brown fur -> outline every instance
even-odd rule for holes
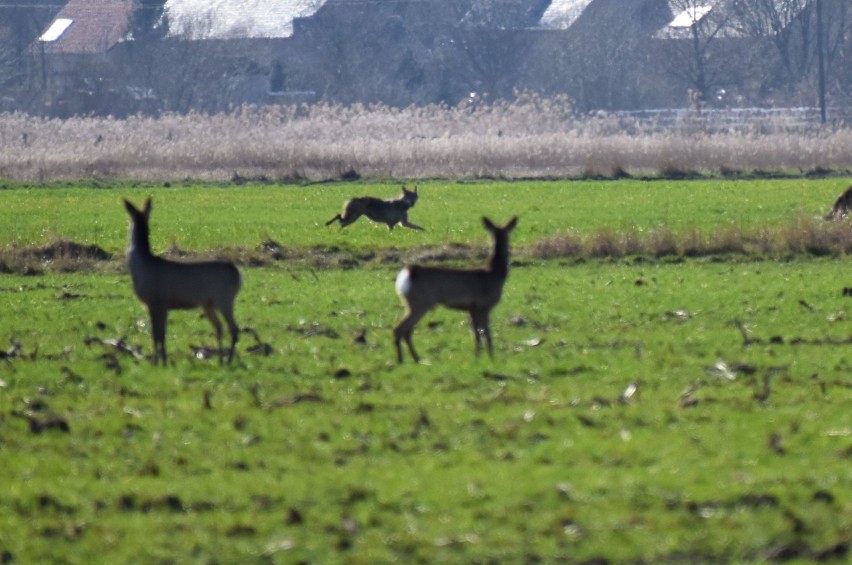
[[[852,206],[852,186],[850,186],[844,193],[840,195],[829,212],[824,218],[828,220],[841,220],[847,217]]]
[[[348,226],[364,215],[374,222],[387,224],[390,231],[398,224],[411,229],[423,230],[423,228],[408,221],[408,211],[416,203],[418,196],[417,187],[410,191],[403,185],[401,197],[391,200],[384,200],[367,196],[350,199],[344,204],[342,212],[330,219],[325,225],[329,225],[338,220],[342,228]]]
[[[154,349],[153,361],[166,363],[166,350],[165,341],[168,311],[174,309],[184,309],[201,308],[214,328],[219,346],[220,362],[222,361],[222,326],[216,311],[222,314],[228,324],[231,340],[227,363],[232,361],[239,333],[239,329],[233,315],[234,302],[241,285],[241,276],[235,265],[226,261],[178,262],[152,255],[150,247],[148,222],[151,210],[150,197],[141,211],[125,199],[124,204],[131,219],[130,246],[128,253],[128,264],[136,296],[147,306],[151,320]]]
[[[412,344],[412,335],[415,326],[423,316],[438,305],[468,312],[475,338],[476,354],[481,353],[481,338],[485,338],[489,354],[493,356],[493,351],[489,323],[490,312],[500,300],[504,284],[508,275],[509,247],[509,235],[517,223],[517,217],[513,217],[504,227],[495,226],[488,218],[483,218],[483,223],[494,239],[494,251],[488,266],[472,269],[457,269],[416,265],[406,266],[397,277],[397,291],[406,309],[405,315],[393,330],[398,363],[403,361],[401,341],[405,341],[412,357],[416,361],[420,360]]]

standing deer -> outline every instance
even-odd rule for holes
[[[417,187],[410,191],[403,185],[401,197],[391,200],[383,200],[370,196],[352,198],[344,204],[342,212],[336,215],[325,224],[327,226],[339,220],[341,228],[348,226],[364,215],[374,222],[387,224],[390,231],[398,224],[416,230],[423,230],[423,228],[408,221],[407,211],[415,205],[418,198]]]
[[[406,314],[394,328],[394,337],[398,363],[403,363],[401,341],[405,340],[410,353],[416,363],[419,359],[412,342],[412,334],[415,326],[424,315],[439,304],[452,309],[467,311],[470,316],[475,342],[477,357],[481,351],[481,337],[485,337],[489,354],[493,356],[492,342],[489,325],[489,313],[501,299],[502,290],[508,274],[509,258],[509,235],[517,223],[517,217],[513,217],[504,227],[495,226],[488,218],[483,217],[484,226],[491,233],[494,240],[494,250],[489,265],[474,269],[460,269],[414,265],[405,266],[396,277],[396,289],[406,309]]]
[[[234,302],[241,285],[241,275],[235,264],[225,261],[180,262],[168,260],[152,254],[149,239],[149,219],[152,205],[149,197],[141,211],[125,198],[124,203],[131,219],[130,230],[130,244],[127,258],[135,293],[149,311],[152,327],[155,365],[160,359],[166,365],[166,348],[165,341],[168,310],[201,308],[214,327],[219,348],[220,363],[222,360],[222,325],[217,315],[217,311],[221,313],[228,325],[231,337],[231,343],[228,355],[228,364],[232,360],[239,333],[239,329],[233,315]]]

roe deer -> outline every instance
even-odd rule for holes
[[[826,220],[841,220],[847,217],[852,207],[852,185],[845,192],[838,197],[829,213],[825,217]]]
[[[413,328],[424,315],[439,304],[452,309],[463,310],[469,313],[475,338],[476,354],[481,352],[481,337],[485,338],[489,354],[493,356],[493,352],[489,324],[489,313],[501,299],[502,290],[508,274],[509,256],[509,235],[517,223],[517,217],[513,217],[504,227],[495,226],[488,218],[483,217],[484,227],[491,232],[494,242],[494,250],[489,265],[474,269],[459,269],[413,265],[405,266],[396,277],[396,289],[406,309],[406,314],[393,330],[398,363],[403,361],[401,342],[404,338],[414,362],[420,360],[412,344]]]
[[[327,226],[338,220],[342,228],[348,226],[364,215],[374,222],[387,224],[390,231],[398,224],[416,230],[423,230],[423,228],[408,221],[408,210],[415,205],[418,198],[417,187],[410,191],[403,185],[401,197],[391,200],[383,200],[370,196],[352,198],[344,204],[342,212],[336,215],[325,224]]]
[[[180,262],[164,259],[152,254],[149,239],[149,218],[151,211],[151,199],[147,198],[143,210],[138,209],[125,198],[124,203],[131,219],[130,245],[128,252],[128,264],[136,295],[147,308],[151,319],[154,349],[154,364],[161,360],[166,365],[166,348],[165,341],[168,311],[174,309],[184,309],[201,308],[214,327],[218,343],[220,362],[222,362],[222,325],[217,315],[217,311],[221,313],[228,325],[231,337],[231,343],[228,355],[228,364],[232,360],[239,333],[239,329],[233,315],[234,302],[241,285],[241,275],[235,265],[226,261]]]

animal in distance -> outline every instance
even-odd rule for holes
[[[131,220],[130,227],[130,241],[127,259],[135,294],[147,308],[151,319],[154,350],[153,360],[155,364],[161,360],[166,365],[166,349],[165,340],[168,314],[168,310],[201,308],[213,326],[218,343],[220,363],[223,359],[222,340],[222,325],[216,312],[221,313],[228,325],[231,341],[228,357],[228,364],[232,360],[239,334],[239,329],[234,318],[234,302],[241,285],[241,274],[232,262],[215,260],[194,262],[181,262],[169,260],[152,254],[149,239],[149,221],[152,205],[149,197],[141,211],[125,198],[124,203]]]
[[[364,215],[374,222],[387,224],[390,231],[398,224],[414,230],[424,230],[419,226],[408,221],[408,210],[415,205],[418,198],[417,186],[410,190],[403,186],[400,197],[390,200],[382,200],[378,198],[367,196],[353,198],[345,202],[342,211],[326,222],[326,226],[330,225],[336,221],[339,221],[341,228],[348,226]]]
[[[847,217],[852,206],[852,185],[845,192],[838,197],[829,213],[824,218],[828,220],[841,220]]]
[[[462,269],[433,266],[407,265],[397,275],[395,287],[407,311],[393,330],[398,363],[403,363],[402,340],[406,343],[412,358],[416,363],[419,359],[412,342],[412,334],[415,326],[423,316],[438,305],[468,312],[474,333],[476,355],[480,355],[484,336],[489,355],[494,356],[489,324],[489,314],[501,298],[503,287],[508,275],[509,259],[509,234],[516,226],[518,217],[514,217],[501,227],[497,226],[487,218],[483,217],[483,224],[493,237],[494,251],[487,266],[471,269]]]

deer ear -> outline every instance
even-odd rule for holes
[[[125,207],[128,212],[132,214],[138,211],[135,208],[132,203],[125,198],[123,201]]]
[[[503,229],[511,231],[512,230],[516,227],[518,219],[518,218],[519,217],[515,216],[510,219],[510,220],[504,227]]]
[[[143,212],[146,216],[150,215],[150,214],[152,207],[152,201],[151,197],[147,197],[143,211]]]
[[[484,227],[490,231],[492,231],[497,228],[489,218],[483,216],[482,220]]]

